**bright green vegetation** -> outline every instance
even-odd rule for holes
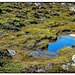
[[[2,12],[0,12],[0,50],[1,52],[5,50],[6,49],[8,49],[16,51],[17,54],[11,58],[10,57],[12,57],[8,54],[2,55],[2,57],[0,59],[0,72],[32,72],[31,70],[31,69],[34,70],[33,72],[41,72],[41,71],[37,71],[39,68],[37,69],[36,69],[38,65],[40,67],[42,64],[42,66],[47,66],[47,67],[43,68],[41,66],[42,73],[43,72],[67,72],[60,66],[64,63],[67,63],[66,60],[71,60],[72,56],[74,53],[75,47],[69,47],[71,48],[63,47],[62,49],[58,50],[58,55],[51,59],[51,57],[34,57],[29,53],[26,51],[32,50],[36,50],[37,48],[41,50],[47,49],[48,45],[48,42],[53,41],[55,41],[57,38],[57,34],[60,33],[75,33],[75,11],[68,10],[70,9],[71,5],[64,6],[60,4],[54,5],[53,3],[52,6],[48,3],[41,3],[41,6],[35,6],[34,4],[28,3],[22,3],[22,6],[20,7],[17,6],[17,3],[0,3],[0,10],[1,8]],[[49,66],[48,67],[47,64],[51,64],[51,66]],[[40,9],[39,7],[44,7]],[[5,57],[8,56],[10,56],[9,57]],[[72,6],[74,6],[73,4]],[[54,63],[55,61],[55,65]],[[68,8],[69,6],[69,9]],[[53,63],[50,63],[51,62]],[[50,68],[51,67],[51,70]]]

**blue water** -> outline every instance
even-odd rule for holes
[[[74,37],[67,35],[58,35],[56,42],[49,42],[48,45],[48,50],[45,50],[41,51],[38,49],[35,50],[37,51],[32,51],[29,53],[37,54],[41,54],[52,55],[56,55],[58,50],[59,49],[63,47],[64,46],[71,46],[71,44],[74,44],[75,46],[75,37]]]
[[[49,43],[48,50],[50,52],[58,52],[56,51],[64,46],[71,46],[71,44],[74,44],[75,46],[75,37],[74,37],[67,35],[60,35],[57,37],[57,41],[55,42],[53,42]]]

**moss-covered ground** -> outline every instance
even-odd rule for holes
[[[48,48],[48,42],[53,41],[55,41],[57,38],[57,34],[60,33],[75,33],[75,11],[69,10],[72,7],[74,7],[74,5],[69,5],[63,6],[62,4],[58,3],[59,4],[54,4],[50,5],[49,3],[41,3],[41,5],[39,6],[37,6],[33,3],[21,3],[21,6],[19,7],[16,2],[12,3],[8,3],[4,2],[6,3],[0,3],[0,37],[0,50],[7,49],[13,50],[16,51],[17,54],[12,58],[8,58],[4,56],[0,58],[0,72],[70,72],[65,70],[60,66],[64,63],[66,64],[67,63],[66,60],[71,60],[72,56],[75,52],[74,53],[75,48],[73,47],[63,47],[62,49],[58,50],[58,54],[53,58],[49,57],[34,57],[29,53],[26,51],[34,50],[38,49],[43,50]],[[49,67],[48,65],[49,63]]]

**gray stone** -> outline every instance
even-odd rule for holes
[[[13,56],[16,55],[16,52],[13,50],[8,50],[8,51],[12,57]]]
[[[38,2],[35,2],[36,7],[37,6],[42,5]]]
[[[62,67],[64,70],[68,70],[68,66],[64,64],[63,63]]]

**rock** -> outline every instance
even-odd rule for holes
[[[62,67],[64,70],[68,70],[68,66],[64,64],[63,63]]]
[[[72,59],[75,63],[75,55],[74,56],[73,54]]]
[[[13,50],[8,50],[8,51],[12,57],[13,56],[16,55],[16,52]]]
[[[60,3],[64,6],[67,4],[65,3]]]
[[[38,2],[33,3],[37,6],[42,5]]]

